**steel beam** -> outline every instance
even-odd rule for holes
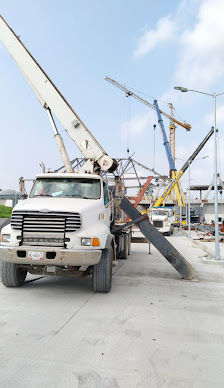
[[[143,234],[169,262],[180,274],[184,279],[191,280],[193,277],[194,272],[194,268],[188,262],[169,242],[149,221],[148,219],[143,219],[145,220],[140,221],[136,224],[140,229]],[[129,201],[126,197],[123,197],[121,201],[121,208],[125,213],[127,215],[133,220],[140,218],[141,214]]]

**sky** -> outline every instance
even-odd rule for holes
[[[176,129],[176,167],[178,171],[184,163],[181,159],[186,160],[206,135],[214,123],[213,97],[193,92],[182,93],[173,89],[176,85],[208,93],[224,93],[224,2],[220,0],[184,0],[180,1],[122,0],[63,0],[37,0],[0,0],[1,14],[59,89],[107,153],[114,158],[127,157],[127,147],[135,159],[162,174],[168,175],[169,169],[160,129],[155,112],[132,97],[126,98],[122,91],[104,80],[108,76],[125,85],[150,102],[157,98],[161,109],[170,114],[168,103],[174,104],[176,118],[191,124],[192,128],[190,132],[179,126]],[[32,178],[40,171],[39,161],[43,161],[47,169],[54,170],[62,165],[47,115],[4,46],[0,42],[0,96],[1,158],[0,189],[10,188],[17,189],[19,177]],[[214,140],[212,136],[191,167],[191,185],[208,184],[212,181],[214,166]],[[218,170],[224,180],[224,155],[222,151],[224,144],[224,95],[217,96],[218,159]],[[59,123],[58,128],[62,136],[71,159],[82,156],[80,152]],[[188,186],[188,177],[185,173],[182,179],[182,186],[185,191]],[[169,120],[164,117],[164,124],[168,136],[169,130]],[[153,124],[157,124],[155,134],[153,128]],[[199,159],[205,156],[210,156],[205,159]]]

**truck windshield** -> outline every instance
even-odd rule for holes
[[[37,178],[33,186],[30,194],[30,198],[37,197],[69,197],[89,199],[99,199],[101,191],[100,188],[100,179],[78,178],[73,179],[67,178]]]
[[[168,215],[168,212],[161,210],[156,210],[158,211],[153,211],[153,215],[162,215],[160,216]]]

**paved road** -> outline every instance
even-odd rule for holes
[[[66,279],[43,278],[26,284],[18,289],[8,289],[0,285],[0,387],[33,388],[37,387],[112,388],[168,388],[224,388],[224,370],[223,366],[224,350],[224,268],[202,264],[200,257],[206,253],[185,236],[175,235],[168,238],[196,268],[196,278],[200,281],[190,282],[181,280],[179,275],[152,246],[152,255],[148,254],[148,244],[132,244],[132,253],[127,261],[122,261],[114,268],[113,289],[109,294],[93,294],[91,287],[91,279]]]

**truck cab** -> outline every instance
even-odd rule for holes
[[[113,222],[113,205],[106,181],[97,174],[57,173],[46,173],[37,175],[28,198],[18,203],[13,210],[10,224],[3,228],[1,232],[1,254],[5,263],[13,264],[23,272],[29,272],[33,274],[66,274],[70,271],[79,276],[94,272],[94,268],[100,261],[102,254],[108,249],[111,263],[115,258],[114,237],[111,233],[111,226]],[[7,279],[3,273],[3,283],[9,283]]]
[[[160,208],[154,208],[152,209],[151,220],[154,226],[160,233],[168,235],[173,234],[174,230],[174,228],[175,218],[173,209],[169,208],[162,207]]]

